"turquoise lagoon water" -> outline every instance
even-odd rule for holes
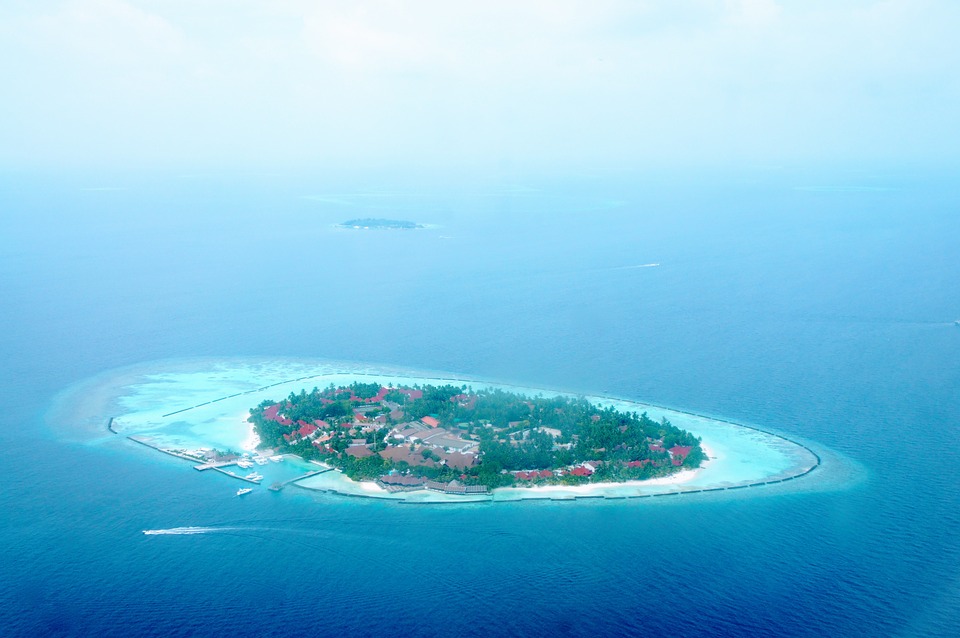
[[[955,452],[960,421],[960,277],[960,196],[954,174],[858,168],[476,180],[365,175],[8,175],[1,177],[0,364],[2,371],[0,530],[0,621],[7,636],[419,635],[960,636],[960,457]],[[135,385],[151,374],[160,386],[192,371],[170,361],[229,361],[236,357],[280,362],[257,375],[256,383],[282,379],[290,360],[371,362],[359,367],[391,374],[410,370],[648,402],[780,432],[822,453],[824,465],[803,479],[757,488],[665,498],[412,506],[291,488],[236,497],[237,480],[205,473],[108,432],[99,411],[117,385]],[[330,226],[351,217],[388,216],[391,209],[436,228],[402,234],[335,231]],[[176,405],[195,405],[223,381],[198,376],[178,387]],[[168,395],[158,389],[120,408],[163,414]],[[724,442],[699,418],[677,414],[675,420],[724,452]],[[196,423],[185,418],[177,436],[196,437]],[[754,457],[741,465],[750,473],[764,464]],[[124,190],[84,191],[106,183]]]

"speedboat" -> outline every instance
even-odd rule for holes
[[[237,490],[237,496],[242,496],[249,493],[253,491],[253,489],[251,488],[241,488]]]

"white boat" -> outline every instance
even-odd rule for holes
[[[247,480],[254,481],[258,481],[263,479],[262,475],[256,472],[252,472],[245,477]]]
[[[268,461],[267,459],[262,456],[257,456],[253,457],[254,462],[258,465],[265,465]]]
[[[242,468],[247,469],[251,468],[254,464],[251,462],[247,460],[239,460],[241,461],[237,461],[237,465]]]
[[[242,496],[249,493],[253,491],[253,489],[251,488],[241,488],[237,490],[237,496]]]

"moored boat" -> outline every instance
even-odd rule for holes
[[[237,496],[242,496],[249,493],[253,491],[252,488],[241,488],[237,490]]]

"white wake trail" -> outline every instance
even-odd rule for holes
[[[233,528],[196,527],[192,526],[180,527],[165,529],[142,530],[144,535],[189,535],[213,533],[217,532],[228,531]]]

